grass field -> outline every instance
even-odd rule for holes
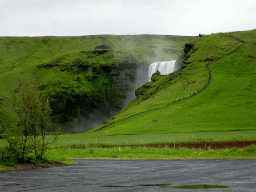
[[[138,159],[231,159],[229,158],[236,159],[256,159],[256,149],[255,145],[243,148],[219,149],[214,150],[209,148],[208,150],[202,149],[198,149],[176,148],[177,149],[167,147],[163,148],[141,147],[134,148],[130,147],[103,148],[98,148],[76,149],[53,149],[48,151],[46,155],[49,159],[54,159],[63,162],[69,162],[68,158],[105,158]]]
[[[121,111],[113,118],[101,126],[82,134],[66,135],[60,135],[57,142],[52,145],[53,148],[47,154],[49,158],[62,161],[67,161],[66,157],[81,158],[97,158],[101,157],[116,158],[255,158],[256,153],[255,146],[252,146],[241,149],[229,149],[207,150],[197,149],[193,150],[180,148],[175,151],[169,148],[156,149],[152,148],[132,148],[126,147],[106,149],[95,147],[110,145],[126,145],[158,143],[213,141],[256,141],[255,133],[256,129],[256,115],[255,111],[256,105],[256,30],[251,31],[235,32],[224,34],[215,34],[199,38],[189,43],[193,47],[188,54],[184,64],[184,68],[180,69],[172,74],[164,76],[158,76],[157,81],[149,82],[144,86],[136,90],[138,94],[136,99],[130,103],[125,109]],[[205,65],[210,62],[209,69],[211,73],[211,78],[209,86],[197,94],[186,99],[178,100],[195,92],[203,88],[207,83],[209,79],[209,73]],[[70,147],[80,147],[88,145],[88,149],[73,149]],[[4,145],[5,140],[1,139],[0,145]]]

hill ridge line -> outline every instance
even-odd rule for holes
[[[183,100],[196,95],[198,93],[202,91],[208,87],[210,83],[212,77],[211,72],[209,68],[209,65],[214,62],[233,53],[247,42],[237,37],[231,35],[227,33],[219,33],[235,39],[243,43],[244,44],[240,45],[230,52],[218,58],[218,57],[206,64],[206,69],[208,70],[209,74],[208,82],[207,83],[204,87],[199,90],[197,90],[188,96],[182,97],[184,98],[179,98],[178,100],[174,100],[173,103],[170,103],[162,107],[157,107],[159,108],[152,109],[135,114],[130,116],[123,119],[118,120],[104,126],[94,131],[99,131],[109,126],[122,121],[125,120],[129,119],[133,117],[138,116],[147,112],[149,112],[165,108],[175,103]]]

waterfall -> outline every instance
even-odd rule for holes
[[[172,61],[167,61],[155,62],[151,64],[150,65],[148,72],[148,81],[151,81],[151,77],[155,72],[159,71],[161,75],[166,75],[174,72],[175,70],[175,64],[176,60],[170,60]]]

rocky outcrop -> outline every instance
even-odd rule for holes
[[[101,46],[96,46],[95,49],[111,49],[111,47],[107,45],[99,45]]]
[[[187,43],[185,45],[184,51],[185,55],[187,55],[193,47],[194,45],[195,44]]]

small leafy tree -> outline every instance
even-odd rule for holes
[[[24,86],[20,88],[20,92],[17,95],[15,99],[15,104],[17,108],[18,120],[18,125],[15,130],[16,136],[18,141],[18,147],[21,152],[21,161],[24,161],[25,154],[26,154],[33,150],[36,158],[41,160],[46,150],[46,146],[50,143],[45,143],[45,138],[48,125],[50,121],[50,116],[51,110],[49,104],[48,99],[44,99],[40,97],[40,93],[38,87],[33,82],[29,81]],[[56,140],[58,134],[55,134],[53,142]]]
[[[38,116],[39,120],[39,131],[41,135],[41,139],[40,150],[39,156],[38,154],[39,159],[42,159],[43,155],[47,148],[47,145],[51,143],[45,143],[45,138],[47,131],[48,125],[50,121],[50,116],[51,110],[50,108],[48,99],[43,102],[42,103],[41,108],[40,108]],[[54,139],[53,142],[55,142],[59,133],[59,130],[57,130],[54,135]]]

